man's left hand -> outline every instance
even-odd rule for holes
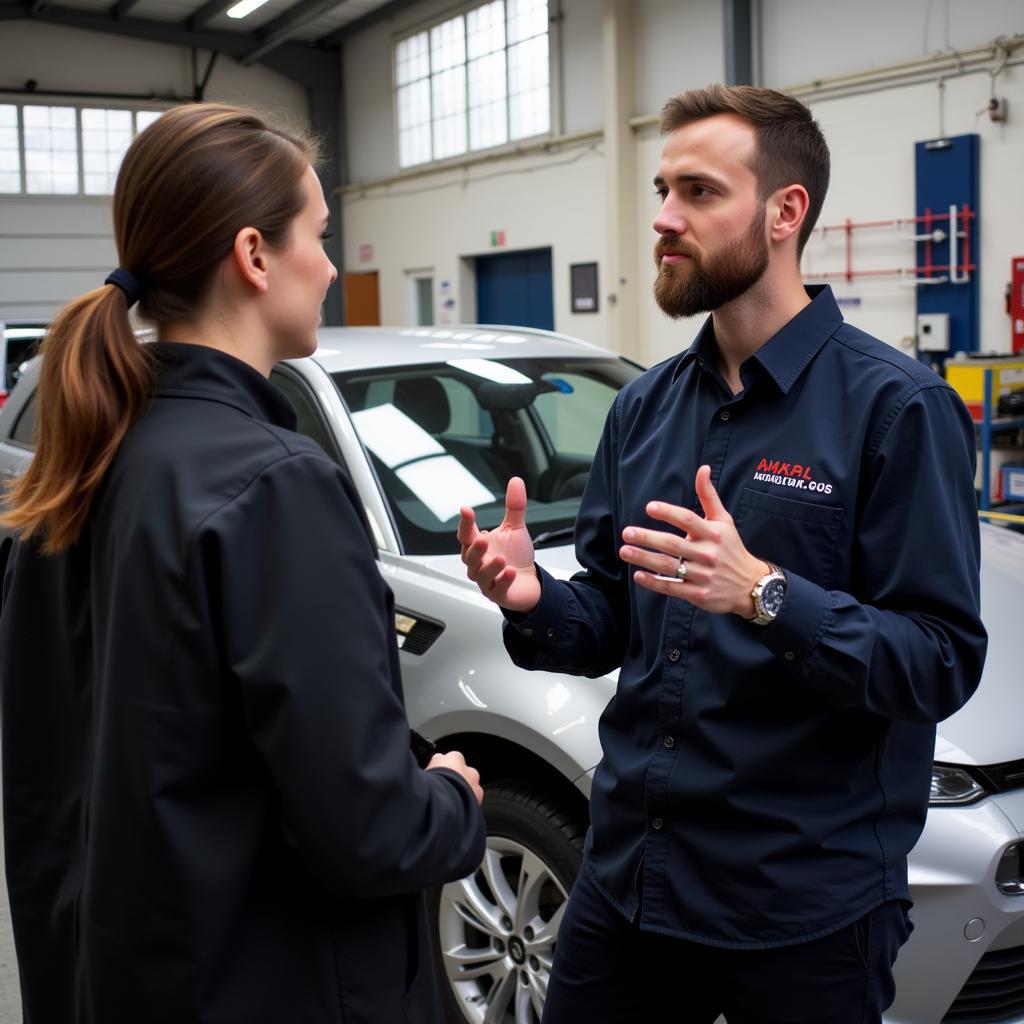
[[[747,551],[732,519],[711,482],[711,466],[703,465],[696,474],[696,492],[705,517],[689,509],[662,502],[651,502],[645,507],[649,516],[681,531],[683,535],[631,526],[623,530],[624,546],[620,548],[620,557],[638,568],[633,577],[639,586],[668,596],[681,598],[706,611],[718,613],[734,613],[751,620],[756,614],[751,593],[756,582],[771,570],[767,564]],[[685,579],[676,578],[681,559],[686,565]]]

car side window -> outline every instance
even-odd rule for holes
[[[294,407],[297,414],[297,431],[312,439],[332,458],[336,457],[335,449],[330,440],[326,429],[321,418],[304,388],[289,375],[279,370],[273,370],[269,380],[281,391]]]
[[[33,392],[19,414],[9,439],[14,443],[29,448],[34,448],[34,429],[36,414],[36,401],[38,392]]]

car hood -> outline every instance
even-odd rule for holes
[[[982,614],[989,636],[988,654],[981,682],[976,693],[962,709],[938,725],[935,758],[944,762],[975,765],[992,765],[1024,758],[1024,736],[1016,712],[1020,697],[1020,683],[1023,646],[1019,636],[1021,599],[1024,594],[1024,535],[983,523],[981,527],[982,575]],[[538,554],[538,562],[556,578],[566,579],[580,569],[572,544],[542,549]],[[457,580],[474,589],[465,576],[465,568],[458,555],[415,559],[427,569]]]
[[[560,579],[568,579],[581,568],[575,557],[575,550],[572,544],[546,547],[537,552],[537,562],[554,577]],[[463,583],[475,590],[477,588],[466,579],[466,570],[459,555],[440,555],[436,556],[417,556],[412,560],[426,570]]]
[[[1024,731],[1020,727],[1019,711],[1024,643],[1021,638],[1021,610],[1024,593],[1024,536],[1003,528],[983,523],[981,528],[982,582],[981,595],[982,615],[989,637],[988,651],[981,682],[976,693],[960,711],[939,724],[935,759],[949,762],[976,765],[993,765],[1024,758]]]

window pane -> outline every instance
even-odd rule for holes
[[[550,131],[550,114],[548,80],[548,38],[546,34],[509,48],[509,135],[514,140]]]
[[[156,120],[162,115],[162,111],[137,111],[135,115],[137,133],[142,131]]]
[[[545,133],[550,130],[550,121],[549,98],[547,88],[511,97],[509,104],[509,125],[510,139],[515,140]]]
[[[465,29],[463,17],[457,17],[436,26],[430,31],[431,69],[433,74],[465,63]]]
[[[55,193],[72,194],[79,192],[77,144],[76,111],[71,107],[49,107],[28,105],[23,108],[25,128],[25,159],[27,192],[37,194]]]
[[[475,150],[503,144],[508,140],[506,97],[505,54],[503,50],[469,63],[469,96],[470,114],[469,118],[470,148]]]
[[[429,123],[399,133],[399,161],[400,167],[406,167],[426,162],[431,159],[431,130]]]
[[[509,48],[509,93],[513,95],[541,88],[547,88],[549,75],[548,54],[548,40],[546,36],[541,36]]]
[[[17,123],[17,107],[12,104],[1,104],[0,109],[0,192],[9,193],[17,193],[21,191],[21,182],[20,178],[21,162]]]
[[[398,126],[400,131],[417,126],[429,123],[431,114],[430,99],[430,80],[422,80],[403,87],[398,90]]]
[[[508,16],[508,44],[513,44],[548,32],[547,0],[507,0]]]
[[[118,168],[131,139],[131,125],[132,115],[130,111],[89,108],[83,108],[82,113],[82,137],[83,167],[86,172],[84,190],[87,194],[112,194]]]
[[[433,141],[434,159],[441,159],[466,152],[467,146],[466,133],[466,119],[464,113],[456,117],[449,117],[435,120],[433,128]]]
[[[65,129],[73,131],[76,129],[76,124],[75,109],[72,107],[50,107],[50,121],[51,127],[59,129]]]
[[[402,85],[426,77],[429,73],[428,33],[424,32],[400,41],[396,47],[396,79],[398,84]]]
[[[505,48],[505,16],[503,0],[496,0],[466,14],[467,45],[468,57],[472,59]]]
[[[506,102],[504,100],[472,109],[469,116],[470,126],[470,148],[476,150],[501,145],[508,141],[507,115]]]
[[[433,153],[435,160],[465,152],[467,148],[466,129],[466,92],[465,67],[459,66],[433,76],[431,80],[432,89],[431,93],[433,120]]]

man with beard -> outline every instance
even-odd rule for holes
[[[583,571],[564,583],[534,564],[523,480],[509,482],[506,519],[496,531],[480,532],[467,508],[458,528],[469,577],[506,612],[505,647],[521,667],[596,676],[620,668],[617,691],[600,721],[603,760],[595,772],[584,864],[561,923],[543,1024],[680,1022],[710,1024],[722,1013],[730,1024],[877,1024],[894,997],[893,962],[910,929],[906,857],[925,823],[936,722],[956,711],[978,686],[987,641],[979,617],[974,427],[957,395],[933,371],[844,322],[829,288],[804,288],[798,259],[823,203],[829,176],[829,149],[808,110],[795,99],[767,89],[717,86],[678,95],[663,108],[665,143],[659,168],[655,297],[670,318],[711,312],[692,346],[624,387],[609,415],[576,522],[576,549]]]

